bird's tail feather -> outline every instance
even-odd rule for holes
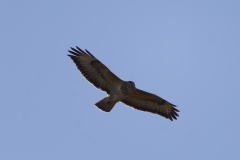
[[[95,106],[96,106],[103,111],[108,112],[110,112],[112,108],[113,108],[116,103],[117,102],[108,102],[107,99],[108,97],[105,98],[96,103]]]

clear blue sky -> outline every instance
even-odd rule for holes
[[[213,160],[240,159],[240,102],[240,1],[207,0],[199,1],[135,1],[105,1],[16,1],[0,0],[0,17],[1,21],[0,38],[1,53],[0,58],[0,160],[53,160],[106,159],[113,160],[134,159],[143,160],[147,159],[156,160],[162,159],[167,160]],[[178,120],[172,122],[157,115],[136,111],[119,102],[110,113],[105,113],[96,108],[94,104],[107,95],[96,89],[83,78],[73,63],[67,55],[67,49],[77,46],[89,51],[122,79],[134,81],[137,87],[160,96],[172,103],[177,105],[180,111]]]

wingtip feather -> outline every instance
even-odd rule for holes
[[[76,47],[82,54],[86,54],[84,51],[77,46]]]
[[[76,56],[79,56],[79,54],[70,50],[68,50],[68,52]]]
[[[91,56],[95,58],[87,49],[84,50]]]

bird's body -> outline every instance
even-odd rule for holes
[[[95,104],[101,110],[109,113],[114,106],[119,101],[129,106],[142,111],[145,111],[161,115],[162,116],[171,120],[176,118],[178,110],[175,108],[176,106],[157,96],[153,94],[140,90],[136,88],[134,82],[130,81],[124,81],[119,78],[114,74],[103,64],[97,59],[88,51],[84,52],[84,51],[77,47],[77,49],[72,48],[68,51],[72,54],[68,55],[74,62],[81,73],[85,78],[97,88],[107,92],[107,97],[106,97]]]
[[[130,81],[131,82],[127,82],[123,81],[123,82],[116,86],[116,88],[113,88],[110,92],[107,97],[95,104],[98,108],[106,112],[110,112],[111,110],[118,101],[122,101],[123,100],[129,95],[133,92],[134,92],[136,88],[134,83]]]

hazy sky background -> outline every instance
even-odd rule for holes
[[[240,0],[228,0],[176,1],[141,0],[117,1],[106,0],[98,1],[22,1],[0,0],[0,44],[1,48],[0,61],[0,160],[51,160],[106,159],[113,160],[134,159],[143,160],[147,159],[156,160],[162,159],[167,160],[207,160],[236,160],[240,159],[240,101]],[[96,89],[83,78],[73,63],[67,55],[67,50],[76,45],[83,49],[87,49],[121,79],[134,81],[137,87],[160,96],[172,103],[177,105],[180,111],[178,120],[172,122],[160,116],[135,110],[118,103],[110,113],[104,113],[93,105],[107,95]]]

